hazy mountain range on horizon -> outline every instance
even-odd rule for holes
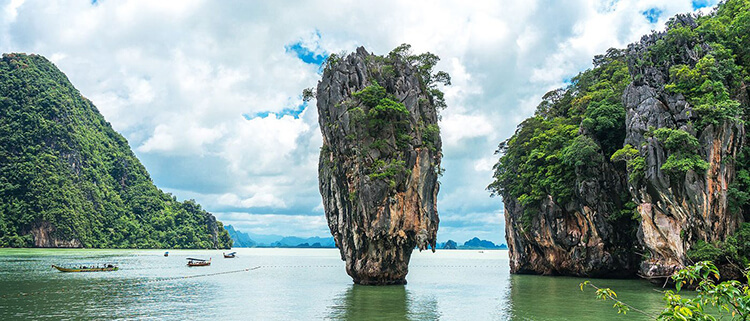
[[[239,231],[231,225],[226,225],[225,228],[234,242],[233,247],[239,248],[242,247],[283,247],[306,248],[336,248],[335,243],[332,237],[321,237],[317,236],[311,237],[285,236],[272,234],[270,235]],[[497,245],[489,240],[480,240],[477,236],[459,245],[453,239],[435,244],[437,249],[508,249],[505,244]]]
[[[244,232],[236,230],[231,224],[224,227],[228,232],[230,236],[234,241],[234,247],[306,247],[329,248],[334,248],[335,244],[332,237],[310,237],[306,238],[294,236],[255,234],[251,232]]]

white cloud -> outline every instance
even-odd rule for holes
[[[285,208],[286,206],[283,200],[267,192],[258,192],[249,198],[241,199],[235,194],[229,193],[221,195],[217,200],[219,204],[244,208],[265,207]]]
[[[361,44],[374,53],[383,54],[402,43],[411,43],[415,53],[430,51],[443,58],[437,68],[451,72],[453,85],[444,89],[449,107],[442,114],[445,176],[441,178],[439,209],[444,219],[440,229],[441,237],[459,240],[470,233],[501,242],[503,221],[496,219],[501,200],[489,198],[485,188],[490,182],[497,143],[511,135],[520,121],[532,114],[541,95],[590,66],[592,57],[611,47],[622,47],[663,24],[672,14],[693,10],[689,0],[469,1],[413,1],[359,2],[342,0],[290,3],[282,2],[147,1],[143,0],[99,1],[93,6],[89,1],[37,0],[0,0],[0,49],[4,52],[35,52],[49,57],[85,96],[90,98],[115,129],[125,135],[159,186],[182,198],[194,198],[220,218],[237,226],[283,234],[327,233],[317,186],[317,155],[321,142],[315,106],[310,106],[296,118],[288,113],[299,106],[301,89],[316,85],[319,67],[303,62],[285,49],[296,41],[316,53],[351,51]],[[655,7],[663,11],[656,25],[649,23],[641,12]],[[466,215],[472,219],[457,224],[460,216]]]
[[[241,212],[231,212],[229,213],[217,213],[224,218],[224,224],[230,224],[239,230],[256,234],[271,235],[289,235],[290,229],[296,232],[295,236],[304,237],[321,236],[325,237],[328,232],[328,227],[325,218],[321,216],[289,215],[265,214],[252,214]]]
[[[295,119],[291,116],[285,116],[278,118],[273,113],[265,117],[258,117],[248,120],[243,119],[233,124],[236,128],[235,135],[226,141],[221,154],[228,162],[231,169],[239,174],[249,174],[263,175],[283,173],[290,169],[279,165],[285,164],[290,165],[288,161],[290,156],[297,148],[297,141],[301,134],[310,131],[310,126],[301,119]]]
[[[457,114],[444,117],[441,123],[441,134],[444,144],[449,146],[459,144],[462,139],[491,135],[494,130],[493,127],[483,115],[467,115]]]

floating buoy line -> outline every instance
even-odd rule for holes
[[[148,280],[132,283],[126,284],[129,286],[137,286],[150,283],[172,281],[176,280],[196,278],[205,277],[228,274],[236,273],[253,271],[261,268],[261,266],[256,266],[254,267],[237,270],[219,272],[202,274],[173,277],[161,278],[152,280]],[[0,298],[4,298],[21,297],[37,295],[42,294],[49,294],[70,293],[64,287],[59,290],[55,291],[47,291],[49,290],[30,292],[21,292],[15,295],[8,295],[4,294],[0,296]]]
[[[243,272],[248,272],[254,270],[260,269],[262,266],[256,266],[254,267],[237,270],[220,272],[203,274],[193,275],[174,277],[162,278],[153,280],[149,280],[145,281],[139,283],[147,283],[162,282],[175,280],[195,278],[213,276],[219,275],[236,273]],[[138,284],[138,283],[134,283],[134,285]]]
[[[344,266],[340,265],[259,265],[253,267],[236,270],[202,274],[181,276],[161,278],[151,280],[147,280],[133,283],[128,283],[127,286],[137,286],[146,284],[196,278],[209,277],[213,276],[237,273],[254,271],[262,268],[266,269],[281,268],[340,268]],[[496,265],[415,265],[410,268],[501,268],[506,266]],[[64,287],[56,291],[47,291],[49,290],[30,292],[21,292],[17,294],[10,295],[6,294],[0,295],[0,298],[4,298],[23,297],[44,294],[51,294],[70,293]]]

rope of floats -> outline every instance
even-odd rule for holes
[[[213,276],[246,272],[257,270],[262,268],[266,269],[281,268],[342,268],[342,265],[260,265],[252,267],[236,270],[226,271],[211,273],[161,278],[133,283],[128,284],[131,286],[136,286],[146,284],[196,278],[208,277]],[[415,265],[411,268],[500,268],[505,267],[500,265]],[[20,292],[14,295],[2,294],[0,298],[5,298],[22,297],[43,294],[53,294],[66,293],[65,287],[55,291],[47,291],[49,290],[30,292]]]
[[[203,274],[183,276],[173,277],[161,278],[153,280],[149,280],[140,282],[139,283],[147,283],[162,282],[175,280],[195,278],[213,276],[219,275],[236,273],[243,272],[247,272],[259,269],[263,266],[255,266],[255,267],[229,271],[220,272]],[[134,283],[136,286],[138,283]]]
[[[261,268],[263,266],[254,266],[256,267],[247,268],[236,270],[219,272],[202,274],[172,277],[162,278],[152,280],[148,280],[127,284],[130,286],[137,286],[150,283],[171,281],[175,280],[197,278],[236,273],[253,271]],[[42,294],[52,294],[67,293],[64,287],[59,290],[55,291],[47,291],[49,290],[30,292],[20,292],[15,295],[8,295],[6,294],[0,295],[0,298],[10,298],[15,297],[30,296]]]

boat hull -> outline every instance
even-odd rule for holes
[[[210,266],[211,263],[209,262],[203,262],[199,263],[188,263],[187,265],[190,267],[207,266]]]
[[[105,272],[116,271],[120,268],[117,267],[105,268],[88,268],[84,269],[78,268],[66,268],[54,265],[51,266],[62,272]]]

